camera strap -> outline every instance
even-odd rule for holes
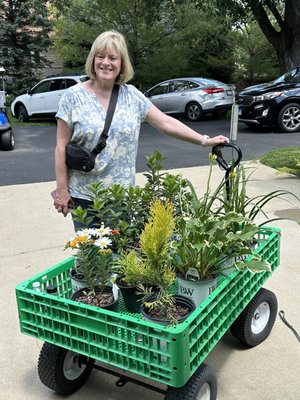
[[[92,151],[91,153],[96,157],[106,146],[106,141],[108,137],[108,133],[110,126],[114,113],[118,97],[118,94],[120,86],[115,84],[113,88],[109,104],[105,121],[104,128],[102,132],[98,143]]]

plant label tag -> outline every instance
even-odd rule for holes
[[[115,300],[117,300],[119,296],[119,291],[118,287],[114,282],[112,286],[113,296]]]
[[[186,273],[185,278],[189,280],[196,281],[200,279],[200,277],[199,273],[196,268],[189,268]]]

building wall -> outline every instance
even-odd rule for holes
[[[51,65],[41,70],[40,71],[39,75],[40,79],[42,79],[49,75],[63,73],[64,71],[63,64],[62,60],[60,60],[59,56],[55,50],[50,48],[47,52],[42,53],[42,56],[46,58],[50,61]]]

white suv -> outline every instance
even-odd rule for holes
[[[89,79],[84,75],[51,75],[41,81],[26,93],[16,97],[16,98],[11,105],[11,111],[13,116],[21,122],[28,122],[30,117],[35,117],[54,116],[58,110],[58,103],[63,93],[70,87],[78,83]]]

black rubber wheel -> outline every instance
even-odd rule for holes
[[[9,130],[1,135],[0,136],[1,145],[4,150],[13,150],[15,146],[15,142],[14,135],[12,130]]]
[[[19,122],[28,122],[29,120],[28,111],[27,113],[26,107],[22,104],[18,106],[17,114],[17,118]]]
[[[217,400],[217,377],[215,372],[212,368],[207,365],[203,363],[196,371],[184,386],[180,388],[168,387],[166,393],[165,400]]]
[[[190,121],[197,121],[201,120],[203,116],[203,112],[201,106],[196,102],[192,102],[188,104],[187,105],[185,111],[186,118]]]
[[[41,350],[38,362],[38,374],[41,381],[44,385],[58,393],[67,395],[75,392],[84,384],[90,375],[93,368],[94,360],[87,357],[82,356],[79,354],[45,342]],[[85,363],[80,365],[80,361],[83,361],[84,359]]]
[[[231,333],[239,340],[250,347],[255,347],[261,343],[269,336],[275,321],[277,314],[277,307],[278,309],[277,299],[274,293],[266,289],[262,288],[254,297],[235,321],[230,328]]]
[[[296,132],[300,130],[300,105],[296,103],[291,103],[284,106],[279,113],[278,116],[277,122],[279,130],[280,130],[287,133],[291,133]]]

